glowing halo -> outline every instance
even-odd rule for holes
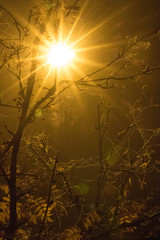
[[[49,48],[47,58],[47,63],[53,65],[51,66],[59,67],[63,66],[67,64],[74,58],[75,54],[73,51],[73,50],[61,43],[58,43],[53,45]]]

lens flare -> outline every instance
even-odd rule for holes
[[[72,49],[71,49],[60,43],[56,44],[55,44],[52,46],[51,47],[48,52],[49,52],[47,56],[47,63],[52,65],[53,66],[59,67],[63,66],[67,64],[74,58],[75,54]]]

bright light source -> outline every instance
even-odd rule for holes
[[[47,62],[52,65],[58,67],[66,65],[68,63],[74,58],[75,54],[71,49],[60,43],[53,45],[49,50],[49,52],[47,58]]]

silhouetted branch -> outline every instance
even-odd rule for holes
[[[98,134],[99,150],[99,162],[100,168],[99,175],[97,181],[97,195],[96,199],[95,203],[96,201],[96,205],[97,207],[99,203],[99,199],[102,188],[102,181],[103,165],[102,161],[103,159],[103,145],[102,147],[103,143],[101,126],[101,117],[102,119],[101,115],[100,108],[102,104],[101,102],[97,107],[98,109],[98,128],[97,126]]]
[[[5,8],[2,4],[0,4],[0,8],[6,12],[12,19],[13,20],[15,25],[17,29],[19,34],[19,38],[21,38],[21,30],[25,31],[24,30],[24,27],[20,24],[10,11]]]
[[[8,185],[9,185],[10,181],[8,176],[7,175],[5,170],[1,164],[0,165],[0,169]]]
[[[97,70],[87,74],[78,80],[77,83],[80,82],[85,81],[85,79],[87,79],[92,76],[104,70],[110,66],[114,63],[121,59],[125,54],[129,50],[135,45],[139,42],[144,40],[148,38],[153,35],[157,34],[160,28],[160,26],[158,26],[158,27],[153,30],[153,31],[142,37],[138,39],[134,42],[125,48],[120,52],[122,53],[118,55],[118,56],[108,63],[101,68]]]
[[[64,18],[68,17],[70,14],[72,10],[79,10],[79,6],[78,8],[77,3],[81,0],[75,0],[75,1],[72,5],[68,7],[69,9],[69,11],[65,14]]]
[[[56,167],[59,159],[59,155],[57,153],[57,158],[56,156],[55,161],[54,163],[51,177],[50,182],[48,193],[47,202],[47,204],[45,212],[42,223],[39,233],[37,240],[40,240],[41,238],[41,234],[42,234],[45,223],[45,222],[47,215],[48,210],[50,202],[50,199],[52,187],[53,181],[55,174]]]
[[[2,107],[15,108],[17,109],[17,106],[6,104],[4,104],[0,102],[0,108],[2,105]]]
[[[157,218],[157,220],[160,216],[160,213],[157,213],[157,214],[150,216],[145,217],[137,219],[136,221],[129,223],[127,223],[125,222],[117,227],[111,229],[103,232],[97,235],[98,236],[93,236],[92,239],[93,240],[99,239],[104,236],[106,237],[108,236],[115,231],[122,229],[127,229],[135,227],[138,228],[143,228],[143,223],[147,222],[148,221],[152,221]]]
[[[159,70],[160,68],[160,66],[153,67],[149,66],[146,66],[148,67],[144,70],[140,72],[129,76],[123,77],[118,77],[112,76],[100,78],[95,79],[91,80],[87,80],[87,82],[86,83],[91,82],[98,82],[106,80],[108,81],[109,80],[115,80],[120,81],[124,80],[135,79],[135,78],[144,74],[146,74],[156,70]],[[84,80],[83,84],[85,85],[85,82]]]

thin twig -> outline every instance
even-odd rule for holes
[[[53,166],[52,173],[50,181],[49,189],[48,191],[47,204],[45,212],[42,223],[39,233],[37,240],[40,240],[41,238],[41,234],[42,234],[45,223],[45,222],[47,215],[48,210],[50,202],[50,198],[51,194],[52,185],[55,174],[56,167],[59,159],[59,155],[57,153],[57,156],[55,160],[55,162]]]

